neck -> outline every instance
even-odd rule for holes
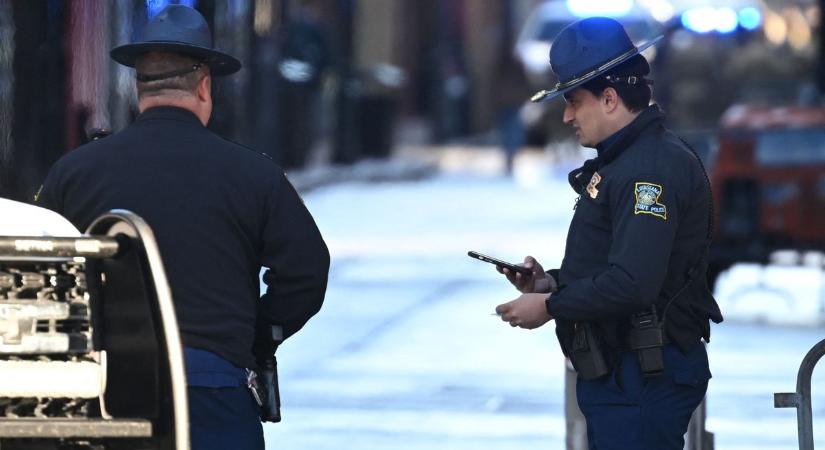
[[[202,124],[206,126],[209,120],[212,111],[200,102],[194,97],[187,97],[156,96],[143,98],[139,100],[138,109],[141,114],[146,110],[154,107],[165,106],[178,107],[189,111],[196,115]]]
[[[606,131],[606,136],[611,136],[633,122],[639,115],[643,111],[632,112],[624,108],[620,108],[616,110],[615,115],[612,120],[608,122],[608,128]]]

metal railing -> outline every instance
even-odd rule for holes
[[[825,353],[825,340],[822,340],[810,349],[804,358],[799,369],[797,379],[797,390],[793,393],[774,393],[774,408],[797,408],[799,450],[814,450],[811,397],[811,379],[814,368]]]

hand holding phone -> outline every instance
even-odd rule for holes
[[[496,258],[473,251],[469,251],[468,256],[488,263],[493,264],[499,267],[506,268],[511,271],[519,273],[526,276],[532,276],[533,273],[531,269],[518,265],[506,262]]]
[[[519,291],[523,293],[550,293],[557,290],[556,281],[550,276],[546,274],[541,264],[531,256],[525,257],[523,265],[517,265],[505,262],[489,256],[470,251],[468,255],[474,258],[496,265],[499,272],[505,275],[508,281]]]

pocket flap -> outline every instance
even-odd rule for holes
[[[688,367],[684,368],[681,368],[673,372],[674,383],[695,387],[701,384],[707,383],[711,376],[711,374],[708,367]]]

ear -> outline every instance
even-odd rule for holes
[[[611,112],[615,110],[619,105],[620,99],[616,90],[612,87],[607,87],[603,92],[600,101],[602,106],[606,112]]]
[[[199,101],[212,103],[211,90],[211,77],[208,73],[199,81],[196,92]]]

